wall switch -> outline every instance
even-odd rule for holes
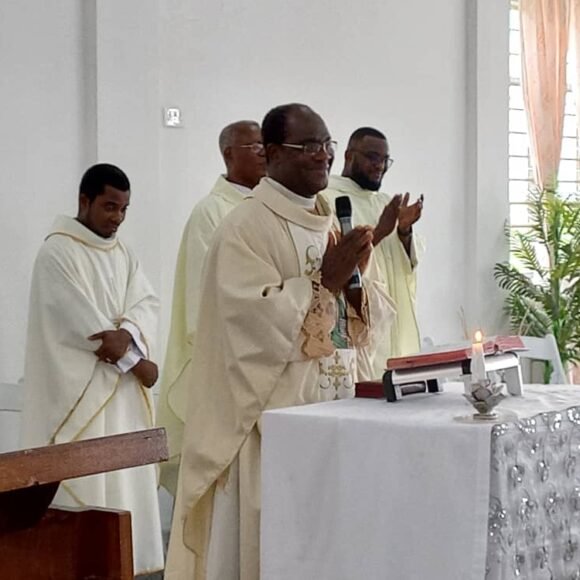
[[[178,128],[183,126],[183,121],[181,111],[178,107],[172,107],[168,108],[163,108],[163,120],[164,126],[174,128]]]

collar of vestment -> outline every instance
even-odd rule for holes
[[[330,175],[329,180],[328,189],[336,190],[340,192],[345,193],[363,196],[371,195],[375,195],[379,193],[378,191],[374,191],[361,188],[355,181],[348,177],[334,175]]]
[[[224,175],[220,175],[218,178],[211,191],[211,195],[216,195],[233,204],[237,204],[248,196],[252,190],[248,188],[248,193],[240,191],[238,188],[243,186],[237,186],[227,180]]]
[[[281,217],[291,222],[308,229],[316,231],[327,231],[331,227],[333,218],[326,204],[316,204],[317,209],[323,215],[318,215],[298,205],[281,193],[282,184],[268,177],[264,177],[254,190],[254,197],[265,205],[272,211]]]
[[[99,236],[82,224],[77,219],[67,216],[62,215],[57,217],[50,232],[45,239],[47,239],[54,235],[62,235],[70,237],[79,242],[91,247],[106,251],[113,249],[118,244],[118,240],[115,235],[109,238],[104,238]]]
[[[250,188],[244,185],[228,181],[237,191],[241,193],[244,198],[252,196],[252,188]]]

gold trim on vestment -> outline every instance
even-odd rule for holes
[[[70,441],[77,441],[80,437],[92,423],[97,416],[98,416],[111,400],[117,392],[118,387],[123,375],[119,375],[117,379],[116,383],[111,394],[107,398],[104,403],[100,406],[96,412],[82,428],[78,431],[76,435],[72,437]]]
[[[96,361],[93,372],[89,381],[83,389],[79,397],[67,414],[65,416],[52,435],[49,439],[49,444],[54,444],[57,436],[61,429],[62,429],[76,409],[85,395],[88,388],[93,380],[97,363]]]
[[[87,504],[80,499],[72,490],[66,482],[62,481],[60,485],[64,490],[67,493],[72,497],[74,501],[78,503],[80,507],[87,507]]]
[[[148,388],[142,385],[143,384],[138,384],[142,398],[143,397],[146,405],[146,409],[149,415],[149,426],[153,428],[154,420],[154,415],[148,395]]]
[[[119,328],[123,321],[126,321],[134,325],[139,331],[141,339],[145,345],[147,350],[146,357],[148,361],[151,354],[151,348],[144,333],[143,332],[139,324],[130,318],[126,316],[122,316],[119,320]]]
[[[175,386],[186,370],[188,366],[192,361],[192,356],[189,357],[180,370],[177,374],[175,380],[170,383],[167,388],[167,392],[165,397],[167,402],[167,406],[171,412],[172,412],[176,419],[183,423],[183,420],[177,414],[171,403],[170,396]],[[179,453],[174,456],[182,455]]]
[[[127,316],[123,316],[121,319],[121,323],[124,321],[130,322],[132,324],[139,330],[141,340],[142,340],[147,350],[146,357],[148,361],[151,354],[151,348],[144,333],[143,332],[139,324]],[[147,387],[145,387],[139,382],[139,386],[141,390],[141,393],[145,400],[146,404],[146,408],[148,412],[149,416],[149,422],[152,427],[154,423],[154,412],[146,392]],[[128,372],[131,372],[131,368]]]
[[[88,247],[96,249],[102,251],[109,251],[116,248],[120,240],[116,239],[111,243],[111,246],[105,247],[99,246],[91,243],[77,236],[67,232],[61,231],[55,231],[48,234],[45,238],[45,242],[51,237],[55,235],[62,235],[70,238]]]

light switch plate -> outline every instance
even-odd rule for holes
[[[169,107],[163,109],[163,120],[164,126],[172,128],[178,128],[183,126],[183,120],[180,108],[176,107]]]

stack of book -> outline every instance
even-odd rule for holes
[[[387,360],[387,370],[401,370],[452,363],[460,362],[471,358],[472,350],[472,345],[466,342],[458,345],[448,345],[439,347],[435,347],[431,350],[406,356],[393,358]],[[486,339],[483,344],[483,351],[486,356],[511,352],[527,350],[520,336],[494,336]]]
[[[386,370],[401,371],[431,366],[459,363],[472,357],[472,346],[468,341],[464,343],[434,347],[427,351],[410,355],[388,359],[386,365]],[[511,352],[527,350],[520,336],[494,336],[486,339],[483,344],[483,351],[486,356]],[[385,393],[382,381],[366,381],[357,383],[356,388],[356,397],[365,398],[385,398]],[[412,385],[401,387],[406,390],[410,389],[414,392],[424,391],[426,386]]]

